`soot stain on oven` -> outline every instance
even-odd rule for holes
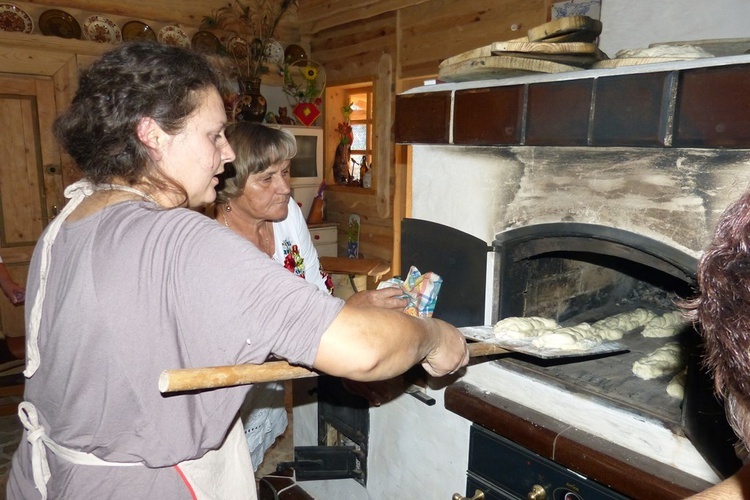
[[[496,274],[486,293],[497,295],[516,293],[519,297],[514,308],[493,310],[489,317],[495,321],[508,316],[549,316],[568,326],[584,321],[591,322],[642,306],[658,313],[676,309],[674,300],[695,294],[693,272],[721,211],[748,186],[749,150],[583,147],[498,147],[414,146],[413,155],[423,167],[414,169],[413,217],[455,228],[489,243],[500,234],[518,230],[527,232],[544,225],[588,225],[619,234],[621,253],[610,254],[595,247],[528,252],[509,266],[510,259],[495,256],[495,266],[502,266],[510,286]],[[688,434],[683,429],[682,401],[669,396],[665,389],[670,377],[642,381],[632,373],[632,363],[673,339],[646,339],[636,329],[623,337],[630,350],[624,354],[557,364],[515,356],[494,361],[602,403],[624,409],[648,420],[656,419],[679,436]],[[680,270],[666,270],[638,245],[644,238],[656,242],[678,258]],[[694,327],[688,326],[676,338],[689,350],[698,339]],[[418,187],[429,182],[429,191]],[[401,260],[410,261],[405,253]]]
[[[693,161],[682,152],[673,150],[643,151],[628,149],[600,149],[592,148],[568,150],[556,148],[519,149],[519,160],[525,163],[526,167],[520,187],[508,209],[504,228],[562,220],[603,224],[659,238],[674,238],[674,243],[687,248],[700,248],[707,237],[704,196],[697,188],[700,163]]]

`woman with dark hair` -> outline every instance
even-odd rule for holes
[[[202,56],[186,49],[155,43],[121,44],[95,62],[82,75],[73,103],[55,123],[55,134],[81,170],[85,178],[65,189],[69,202],[42,235],[33,256],[27,283],[27,354],[25,394],[18,411],[26,433],[14,456],[8,483],[9,499],[60,498],[186,498],[255,499],[253,467],[237,414],[248,388],[238,387],[165,396],[158,391],[159,374],[165,369],[261,363],[271,354],[330,374],[361,380],[389,379],[419,362],[433,376],[455,372],[469,361],[464,339],[455,328],[438,320],[425,320],[382,309],[351,307],[291,274],[233,232],[191,209],[213,202],[219,173],[236,157],[224,134],[226,117],[214,72]]]
[[[715,390],[718,396],[724,398],[727,417],[745,450],[741,455],[747,456],[747,450],[750,445],[750,190],[738,200],[727,208],[720,217],[712,240],[699,262],[697,273],[700,296],[683,304],[689,318],[699,325],[705,348],[705,365],[713,373]],[[750,466],[744,466],[738,473],[715,486],[695,496],[701,499],[749,498],[750,494]]]

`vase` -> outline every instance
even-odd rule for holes
[[[336,184],[343,185],[349,184],[351,177],[349,170],[350,158],[350,145],[348,144],[339,143],[337,146],[334,159],[333,168],[334,180]]]
[[[261,79],[256,77],[245,80],[240,80],[240,96],[237,105],[234,120],[239,121],[262,122],[265,117],[267,108],[267,101],[260,91]]]

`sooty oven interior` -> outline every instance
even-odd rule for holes
[[[458,326],[484,325],[485,289],[491,296],[491,322],[514,316],[541,316],[555,319],[564,326],[594,321],[642,307],[660,314],[676,308],[676,300],[695,295],[696,259],[675,248],[641,235],[601,225],[578,223],[553,223],[532,225],[500,232],[490,248],[485,242],[453,228],[424,220],[405,219],[402,228],[402,263],[438,273],[444,279],[434,315]],[[664,379],[642,380],[634,376],[631,369],[633,362],[652,352],[671,339],[648,339],[633,331],[621,339],[629,351],[612,355],[558,360],[547,360],[516,354],[496,362],[531,377],[543,379],[599,401],[661,422],[676,433],[683,433],[721,476],[730,475],[741,466],[733,448],[737,439],[727,423],[722,405],[715,398],[710,377],[702,368],[700,336],[692,326],[686,326],[677,337],[685,355],[687,374],[684,399],[680,401],[668,395]],[[494,262],[488,287],[487,266],[489,254]]]

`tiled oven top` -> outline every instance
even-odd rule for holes
[[[433,85],[410,90],[396,98],[396,142],[416,144],[594,146],[684,147],[709,148],[745,148],[750,146],[750,55],[742,55],[627,67],[608,70],[586,70],[550,75],[527,76],[498,80]]]

